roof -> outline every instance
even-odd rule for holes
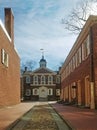
[[[54,74],[56,75],[57,73],[47,68],[39,68],[31,72],[34,73],[40,73],[40,74],[44,73],[47,74],[45,73]]]

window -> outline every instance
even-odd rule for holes
[[[53,95],[53,90],[54,89],[50,88],[48,90],[48,95]]]
[[[26,83],[30,83],[30,76],[26,76]]]
[[[2,55],[1,53],[2,57],[2,59],[1,60],[3,64],[7,67],[8,67],[8,63],[9,59],[7,58],[9,58],[7,53],[3,48],[1,51]]]
[[[31,94],[31,90],[30,89],[26,89],[25,95],[28,96],[32,95]]]
[[[75,68],[75,56],[73,56],[73,71]]]
[[[35,88],[33,90],[33,95],[39,95],[39,89]]]
[[[85,60],[90,53],[90,48],[89,35],[88,35],[86,39],[82,45],[82,60]]]
[[[77,52],[75,55],[75,65],[77,68],[78,64],[77,54]]]
[[[80,47],[77,52],[76,63],[77,61],[76,65],[77,63],[77,67],[81,62],[81,47]]]
[[[60,83],[60,76],[57,76],[56,79],[56,83]]]
[[[79,55],[79,59],[78,57],[79,61],[80,64],[82,59],[81,54],[81,46],[78,51]]]
[[[73,65],[72,67],[73,61],[72,59],[70,63],[70,67],[71,73],[73,70]]]
[[[52,84],[53,82],[53,77],[52,76],[48,76],[48,84]]]
[[[70,63],[69,61],[68,68],[68,73],[69,75],[71,70],[70,69]]]
[[[38,76],[34,76],[33,78],[34,84],[38,84]]]
[[[60,89],[56,89],[56,96],[60,96]]]
[[[90,42],[89,38],[90,38],[88,34],[87,39],[87,55],[91,54],[90,53]]]
[[[41,76],[41,84],[45,84],[45,76]]]

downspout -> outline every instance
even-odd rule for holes
[[[90,97],[91,95],[90,107],[91,109],[95,109],[95,99],[94,96],[95,98],[94,94],[95,96],[94,91],[94,67],[93,54],[93,50],[94,44],[93,39],[92,26],[90,29]]]

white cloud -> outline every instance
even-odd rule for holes
[[[45,54],[45,58],[47,59],[48,65],[52,68],[54,68],[60,64],[60,62],[64,61],[69,51],[73,44],[75,39],[71,36],[69,35],[67,38],[67,34],[64,29],[63,25],[61,25],[61,18],[65,16],[71,8],[71,6],[70,2],[73,3],[72,0],[68,1],[62,0],[57,0],[55,3],[55,0],[30,0],[29,1],[28,3],[28,0],[16,0],[12,1],[6,0],[3,2],[2,3],[2,7],[6,5],[10,6],[13,8],[15,20],[15,44],[21,58],[21,59],[25,60],[26,59],[31,59],[36,61],[38,63],[41,57],[41,53],[40,49],[43,48],[44,48]]]

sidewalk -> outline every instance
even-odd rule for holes
[[[52,107],[61,115],[70,126],[73,126],[71,127],[75,130],[97,130],[97,110],[92,110],[88,109],[78,108],[74,106],[75,107],[71,106],[65,106],[61,104],[55,103],[56,104],[51,104]]]
[[[28,111],[35,105],[34,103],[30,102],[27,103],[26,101],[25,103],[21,103],[17,105],[6,107],[0,109],[0,130],[6,130],[9,126],[10,125],[15,121],[17,120]]]

